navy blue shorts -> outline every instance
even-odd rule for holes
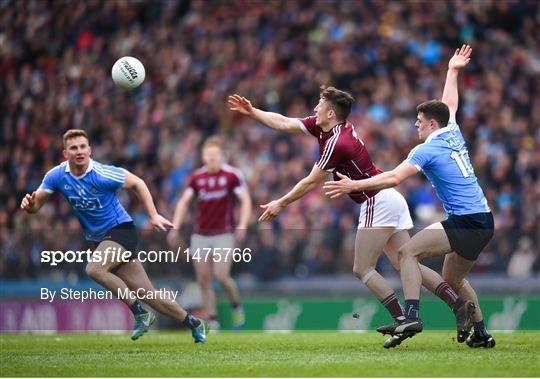
[[[450,215],[446,220],[441,222],[447,235],[452,249],[460,256],[468,260],[475,261],[481,252],[493,237],[494,231],[494,224],[492,212],[480,213],[465,215]]]
[[[101,242],[91,241],[92,250],[96,250],[100,243],[104,241],[112,241],[117,243],[123,247],[126,250],[131,252],[129,259],[130,261],[136,259],[138,255],[139,236],[133,222],[126,222],[118,225],[110,229],[105,235]]]

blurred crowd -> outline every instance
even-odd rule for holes
[[[244,171],[255,206],[246,244],[255,252],[253,262],[236,266],[235,273],[258,280],[271,280],[283,277],[351,272],[358,207],[347,198],[329,200],[319,188],[290,206],[270,225],[258,225],[259,205],[280,197],[309,172],[318,155],[318,145],[312,137],[278,134],[228,110],[226,96],[235,92],[247,97],[259,108],[299,118],[312,114],[321,84],[330,84],[350,92],[357,98],[350,117],[376,164],[385,170],[394,168],[418,142],[414,125],[416,105],[424,100],[441,97],[449,57],[463,42],[473,45],[473,60],[459,76],[460,102],[458,117],[477,176],[494,213],[497,232],[475,267],[476,273],[497,273],[521,278],[539,273],[540,139],[540,3],[534,0],[512,1],[302,1],[288,0],[174,1],[11,1],[1,0],[0,5],[0,235],[0,275],[5,278],[25,278],[51,274],[39,268],[39,250],[81,230],[66,201],[58,194],[35,216],[28,216],[18,208],[23,195],[38,188],[44,174],[62,160],[62,134],[69,128],[82,128],[90,134],[94,159],[131,170],[147,182],[161,214],[171,219],[176,201],[192,170],[200,165],[199,146],[206,136],[218,134],[225,138],[229,162]],[[398,187],[408,202],[417,228],[445,217],[430,185],[420,174]],[[114,60],[126,55],[138,57],[146,66],[145,84],[131,93],[116,89],[109,75]],[[141,229],[148,229],[146,213],[133,195],[121,190],[118,194]],[[167,276],[190,270],[185,265],[149,268]],[[384,258],[378,268],[385,273],[393,271]],[[84,275],[79,266],[68,275]],[[183,231],[186,241],[192,219]]]

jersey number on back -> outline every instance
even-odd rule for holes
[[[471,164],[469,159],[467,150],[460,150],[459,152],[457,151],[453,151],[450,155],[451,158],[455,161],[463,176],[465,178],[469,177],[469,176],[474,174],[474,172]]]

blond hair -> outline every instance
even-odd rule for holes
[[[216,136],[214,136],[207,138],[204,142],[201,149],[206,149],[204,148],[215,146],[223,150],[223,144],[222,139]]]
[[[68,140],[78,137],[85,137],[89,142],[89,138],[87,134],[84,130],[80,129],[71,129],[67,131],[66,131],[63,136],[63,145],[65,149]]]

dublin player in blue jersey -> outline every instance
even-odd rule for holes
[[[419,316],[419,303],[421,280],[419,261],[425,258],[446,255],[443,267],[443,279],[448,282],[469,309],[468,316],[458,321],[458,342],[466,341],[469,347],[492,347],[496,344],[485,328],[476,293],[465,277],[475,263],[477,257],[493,236],[494,227],[492,214],[472,168],[466,145],[455,118],[458,105],[458,72],[469,63],[472,50],[470,46],[465,45],[458,49],[450,60],[442,100],[427,101],[418,106],[416,125],[421,143],[412,150],[406,160],[393,170],[362,181],[354,181],[342,175],[339,181],[327,182],[325,186],[327,195],[334,197],[354,191],[366,191],[393,187],[421,170],[431,182],[448,216],[446,220],[429,226],[418,233],[400,248],[400,269],[406,304],[406,319],[378,329],[384,333],[392,334],[394,338],[405,338],[422,331],[422,323]],[[474,324],[474,333],[470,333]]]
[[[171,222],[157,213],[150,191],[143,180],[126,170],[118,167],[102,164],[90,158],[91,149],[86,131],[72,128],[63,135],[64,154],[66,161],[55,167],[46,174],[40,187],[31,194],[26,194],[21,203],[21,208],[29,213],[36,213],[55,191],[60,191],[69,202],[84,231],[86,240],[90,242],[95,256],[98,251],[103,259],[92,259],[87,263],[86,274],[115,295],[133,291],[141,296],[148,305],[157,311],[170,317],[191,329],[196,343],[204,343],[206,339],[205,323],[188,313],[177,303],[168,298],[163,298],[151,283],[141,263],[137,260],[138,236],[131,217],[120,203],[115,192],[121,188],[134,190],[142,201],[154,229],[165,231],[173,226]],[[133,312],[135,319],[135,326],[131,337],[134,341],[144,334],[155,321],[154,313],[143,308],[139,299],[126,298],[121,299]],[[127,256],[103,255],[109,251],[128,251]]]

